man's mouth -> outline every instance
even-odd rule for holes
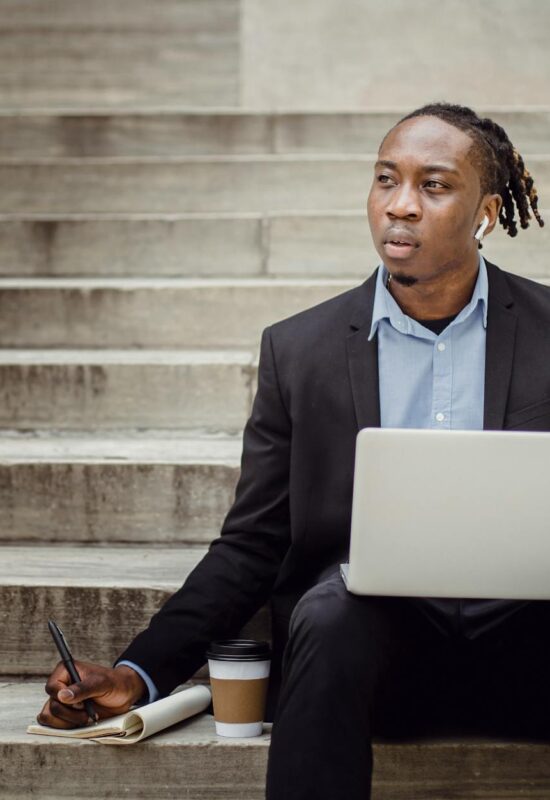
[[[419,247],[419,243],[414,240],[409,234],[393,234],[387,235],[384,240],[384,248],[389,256],[402,256],[407,255]]]

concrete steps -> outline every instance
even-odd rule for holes
[[[206,548],[199,546],[123,546],[55,545],[41,546],[35,544],[26,546],[2,545],[0,551],[2,570],[0,577],[0,675],[16,675],[23,676],[48,674],[58,661],[46,623],[51,616],[61,626],[78,658],[109,664],[124,650],[130,640],[142,629],[168,596],[179,587],[206,552]],[[266,606],[244,628],[245,635],[251,638],[270,638],[268,610]]]
[[[173,543],[206,545],[219,534],[221,524],[230,506],[239,472],[241,438],[197,437],[184,437],[170,430],[144,434],[115,432],[102,435],[65,436],[55,432],[45,437],[13,435],[0,437],[0,541],[8,543],[32,542],[47,543],[127,543],[159,545]]]
[[[357,210],[364,208],[376,155],[346,156],[283,155],[279,156],[209,156],[158,158],[78,159],[19,161],[0,161],[0,179],[4,188],[0,200],[0,212],[81,212],[198,212],[318,210],[342,209]],[[529,167],[536,180],[539,195],[544,198],[550,194],[550,155],[534,155],[529,158]]]
[[[170,729],[137,746],[123,747],[109,747],[82,741],[78,742],[25,734],[25,726],[33,722],[45,699],[43,684],[0,683],[0,717],[4,720],[0,730],[0,770],[3,800],[38,797],[42,800],[80,800],[104,797],[122,796],[138,800],[168,800],[180,796],[193,800],[258,800],[264,796],[265,775],[271,726],[266,723],[264,736],[253,739],[226,739],[216,736],[213,717],[205,713]]]
[[[0,348],[64,348],[69,344],[74,348],[228,348],[257,347],[261,330],[268,325],[357,285],[358,281],[321,279],[244,279],[240,280],[130,279],[4,279],[0,280]]]
[[[91,430],[104,431],[122,428],[206,429],[237,432],[241,430],[250,412],[254,392],[256,373],[255,355],[251,352],[234,351],[130,350],[18,350],[0,350],[0,428],[27,430]]]
[[[372,155],[339,156],[333,155],[282,155],[278,156],[208,156],[161,158],[149,158],[0,160],[0,179],[3,189],[0,199],[0,213],[119,213],[232,212],[320,210],[364,210],[376,157]],[[550,155],[534,155],[529,158],[529,166],[536,180],[539,193],[542,198],[550,195]]]
[[[380,258],[373,247],[365,212],[334,211],[286,213],[94,214],[47,215],[0,214],[0,277],[27,277],[199,277],[230,276],[235,278],[259,276],[287,277],[352,276],[362,279],[378,264]],[[550,267],[547,255],[550,242],[550,226],[541,229],[533,222],[529,229],[521,231],[518,238],[510,239],[499,226],[483,245],[486,257],[519,274],[541,277],[550,276]],[[543,217],[550,221],[550,210],[542,210]]]
[[[123,106],[141,104],[237,105],[239,97],[239,48],[240,10],[238,0],[163,0],[161,9],[149,0],[124,1],[114,4],[106,0],[99,0],[89,5],[68,0],[55,0],[45,5],[39,0],[2,0],[4,36],[0,44],[0,104],[5,108],[60,106],[66,104],[73,108],[101,104],[119,109]]]
[[[92,744],[26,736],[24,728],[42,706],[44,677],[57,659],[44,623],[50,615],[58,621],[78,656],[109,664],[202,558],[229,508],[239,472],[240,434],[253,397],[259,334],[265,326],[359,284],[378,264],[364,212],[376,147],[399,113],[250,113],[227,108],[166,110],[166,103],[237,103],[236,56],[238,5],[234,0],[167,1],[172,30],[160,30],[153,13],[144,29],[142,0],[137,0],[139,22],[129,28],[129,7],[104,1],[73,11],[66,0],[56,0],[47,15],[37,0],[11,5],[9,45],[0,44],[0,61],[27,75],[27,89],[16,95],[9,71],[0,69],[0,103],[11,100],[13,108],[0,111],[0,349],[0,675],[18,677],[0,686],[0,795],[7,798],[104,798],[116,796],[218,800],[263,798],[269,736],[237,742],[216,737],[208,714],[135,748],[113,750]],[[376,744],[373,800],[549,798],[548,745],[470,737]],[[507,128],[535,177],[542,203],[550,194],[550,109],[517,109],[490,114]],[[485,244],[483,254],[518,272],[550,283],[547,230],[530,229],[513,242],[499,232]],[[245,629],[246,636],[269,637],[269,609],[262,608]],[[23,65],[15,50],[39,53],[32,64]],[[70,40],[80,37],[79,67]],[[44,108],[15,107],[43,101]],[[151,91],[162,84],[151,108]]]
[[[43,678],[57,660],[45,623],[49,615],[61,623],[77,656],[110,663],[205,554],[230,505],[239,471],[240,433],[253,396],[259,335],[265,326],[360,283],[378,264],[364,214],[374,156],[381,138],[401,115],[400,110],[287,112],[244,111],[236,106],[283,96],[287,79],[309,87],[305,103],[360,98],[362,107],[379,101],[377,56],[359,12],[344,13],[313,3],[298,47],[288,7],[234,0],[98,0],[87,4],[70,0],[0,0],[4,35],[0,40],[0,615],[0,675],[18,677],[0,683],[0,796],[8,800],[106,800],[110,797],[204,800],[263,799],[270,725],[261,739],[234,741],[216,737],[212,718],[206,714],[134,748],[111,749],[90,743],[27,736],[25,729],[44,703]],[[549,799],[550,777],[548,744],[470,737],[375,743],[374,800]],[[550,107],[488,110],[509,132],[536,179],[542,206],[550,195]],[[522,232],[516,242],[497,234],[484,246],[484,255],[517,272],[550,282],[547,229]],[[544,81],[541,69],[526,84],[527,58],[512,81],[487,81],[498,97],[535,96]],[[251,636],[269,636],[268,611],[263,607],[244,630]],[[526,13],[528,52],[540,56],[540,29]],[[316,84],[310,78],[330,49],[332,74]],[[475,16],[460,34],[477,45],[476,30],[489,30]],[[436,80],[458,74],[456,56]],[[474,99],[488,96],[463,75]],[[426,48],[421,34],[407,59]],[[505,33],[514,25],[504,9]],[[394,87],[393,98],[411,93]],[[402,56],[395,68],[407,72]],[[285,91],[292,104],[299,94]]]
[[[397,110],[284,112],[217,108],[162,109],[151,104],[143,108],[89,107],[80,111],[75,108],[0,110],[0,150],[5,158],[82,157],[292,154],[356,154],[375,153],[383,137],[405,112]],[[535,109],[510,108],[479,110],[482,116],[488,114],[508,131],[510,138],[523,155],[547,153],[550,136],[550,107]]]
[[[0,348],[41,349],[65,348],[69,342],[72,348],[89,348],[210,349],[258,348],[261,330],[268,325],[357,286],[359,281],[348,279],[214,279],[206,280],[164,279],[5,279],[0,279]],[[175,361],[183,356],[165,355],[166,362]],[[246,367],[246,356],[241,356],[241,365]],[[542,278],[539,282],[549,284],[550,278]],[[32,356],[21,354],[22,362]],[[135,355],[136,362],[147,357]],[[222,356],[218,356],[217,363],[222,364]]]
[[[265,777],[271,725],[265,723],[263,736],[252,739],[225,739],[215,735],[213,716],[203,713],[136,746],[114,748],[84,741],[78,742],[57,738],[26,735],[25,726],[33,722],[45,699],[42,684],[6,682],[0,685],[0,761],[4,800],[22,800],[39,797],[43,800],[95,800],[99,797],[126,796],[136,800],[170,800],[183,794],[189,800],[259,800],[265,796]],[[452,796],[454,800],[518,800],[547,800],[550,784],[550,747],[549,743],[459,735],[390,740],[376,737],[373,743],[374,769],[372,799],[377,800],[441,800]]]
[[[267,252],[268,220],[257,214],[223,215],[170,214],[160,215],[10,215],[0,215],[0,276],[135,276],[139,275],[164,276],[259,275],[263,273]]]
[[[359,209],[364,207],[375,156],[286,156],[211,156],[147,158],[0,160],[0,180],[4,188],[0,200],[0,213],[26,212],[43,213],[197,212],[319,210],[336,208]],[[550,183],[550,165],[537,158],[532,168],[541,184]]]

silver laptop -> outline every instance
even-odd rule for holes
[[[474,431],[449,431],[367,428],[360,431],[357,438],[349,564],[340,565],[348,590],[356,594],[501,599],[550,599],[550,433]]]

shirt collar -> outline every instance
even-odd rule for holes
[[[372,340],[376,333],[380,322],[387,318],[391,325],[400,332],[407,334],[416,333],[421,327],[417,321],[404,314],[386,286],[388,272],[384,264],[380,264],[378,270],[371,327],[368,339]],[[487,327],[488,281],[486,263],[480,254],[478,275],[470,301],[459,313],[451,325],[459,324],[472,314],[480,303],[482,308],[482,320],[484,328]]]

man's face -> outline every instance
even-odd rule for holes
[[[378,253],[394,279],[404,283],[424,282],[476,265],[478,261],[478,246],[473,237],[477,227],[481,197],[479,175],[468,156],[473,141],[466,133],[435,117],[426,116],[411,119],[400,124],[387,135],[380,148],[373,181],[368,200],[368,217],[374,243]]]

